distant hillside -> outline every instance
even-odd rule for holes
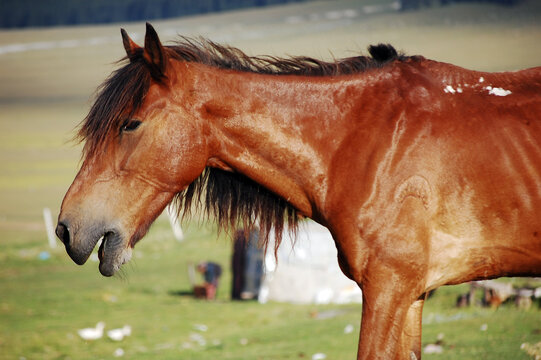
[[[46,27],[50,26],[84,24],[95,24],[145,20],[160,19],[231,10],[252,7],[258,7],[297,2],[306,2],[312,0],[151,0],[25,0],[0,0],[0,28]]]

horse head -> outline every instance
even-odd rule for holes
[[[73,261],[80,265],[85,263],[99,240],[103,239],[98,252],[100,262],[99,269],[103,276],[112,276],[130,257],[133,246],[147,231],[151,224],[173,198],[202,173],[206,165],[207,153],[201,134],[202,130],[195,119],[183,112],[183,97],[174,91],[171,85],[176,79],[176,74],[172,70],[172,53],[162,45],[155,30],[148,23],[144,47],[137,46],[122,29],[122,36],[128,62],[111,75],[102,86],[94,103],[79,130],[79,136],[84,143],[83,160],[79,171],[63,200],[56,231]]]

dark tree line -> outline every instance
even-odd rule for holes
[[[463,3],[467,2],[490,3],[501,5],[511,6],[518,4],[521,0],[439,0],[440,5],[449,5],[453,3]],[[422,7],[427,7],[433,5],[433,0],[400,0],[401,10],[405,11],[412,10],[416,10]]]
[[[0,28],[40,27],[47,26],[85,24],[92,24],[159,19],[184,16],[259,6],[259,7],[294,2],[302,2],[310,0],[0,0]]]

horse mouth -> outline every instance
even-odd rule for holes
[[[131,247],[125,248],[123,245],[122,237],[116,233],[112,232],[107,232],[102,238],[102,240],[98,250],[99,268],[100,273],[104,276],[109,277],[115,274],[120,268],[124,264],[130,260],[132,251]]]

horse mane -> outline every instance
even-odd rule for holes
[[[406,60],[406,56],[397,52],[394,47],[388,44],[371,45],[368,49],[371,56],[357,56],[326,61],[310,57],[302,56],[283,58],[271,56],[249,56],[239,49],[234,47],[221,45],[204,38],[196,39],[182,37],[180,41],[168,48],[172,50],[179,60],[200,63],[218,68],[263,74],[282,75],[327,76],[334,76],[345,75],[363,72],[370,69],[379,68],[395,60]]]
[[[226,171],[208,166],[203,173],[182,192],[176,194],[174,202],[178,213],[183,212],[183,217],[189,215],[193,209],[201,211],[205,218],[215,217],[219,229],[229,231],[240,227],[246,231],[258,228],[260,232],[260,242],[267,251],[271,230],[274,230],[274,251],[275,255],[281,242],[283,232],[286,224],[289,231],[295,232],[297,228],[299,217],[296,209],[284,199],[263,187],[249,178],[239,173]]]
[[[284,199],[241,174],[208,167],[198,178],[183,191],[177,194],[174,200],[178,213],[189,214],[193,208],[201,210],[207,217],[214,216],[217,220],[218,228],[228,230],[242,225],[246,230],[258,226],[262,231],[261,238],[266,250],[272,228],[275,233],[274,251],[275,255],[281,241],[282,233],[287,222],[289,230],[296,231],[299,217],[295,208]],[[277,75],[336,76],[358,73],[375,68],[380,68],[395,60],[403,61],[408,58],[398,52],[390,45],[381,44],[369,47],[370,56],[358,56],[335,60],[329,62],[309,57],[298,57],[282,58],[269,56],[253,57],[247,55],[237,48],[220,45],[205,39],[196,40],[183,37],[174,45],[165,47],[169,54],[180,61],[195,62],[223,69],[232,69],[238,71]],[[125,64],[112,73],[98,89],[96,98],[88,114],[81,124],[77,134],[78,139],[85,142],[83,157],[87,158],[99,155],[105,148],[105,143],[111,136],[118,137],[123,123],[133,115],[142,105],[150,86],[151,80],[160,81],[152,76],[144,61],[142,49],[130,59],[126,58],[119,61]]]

